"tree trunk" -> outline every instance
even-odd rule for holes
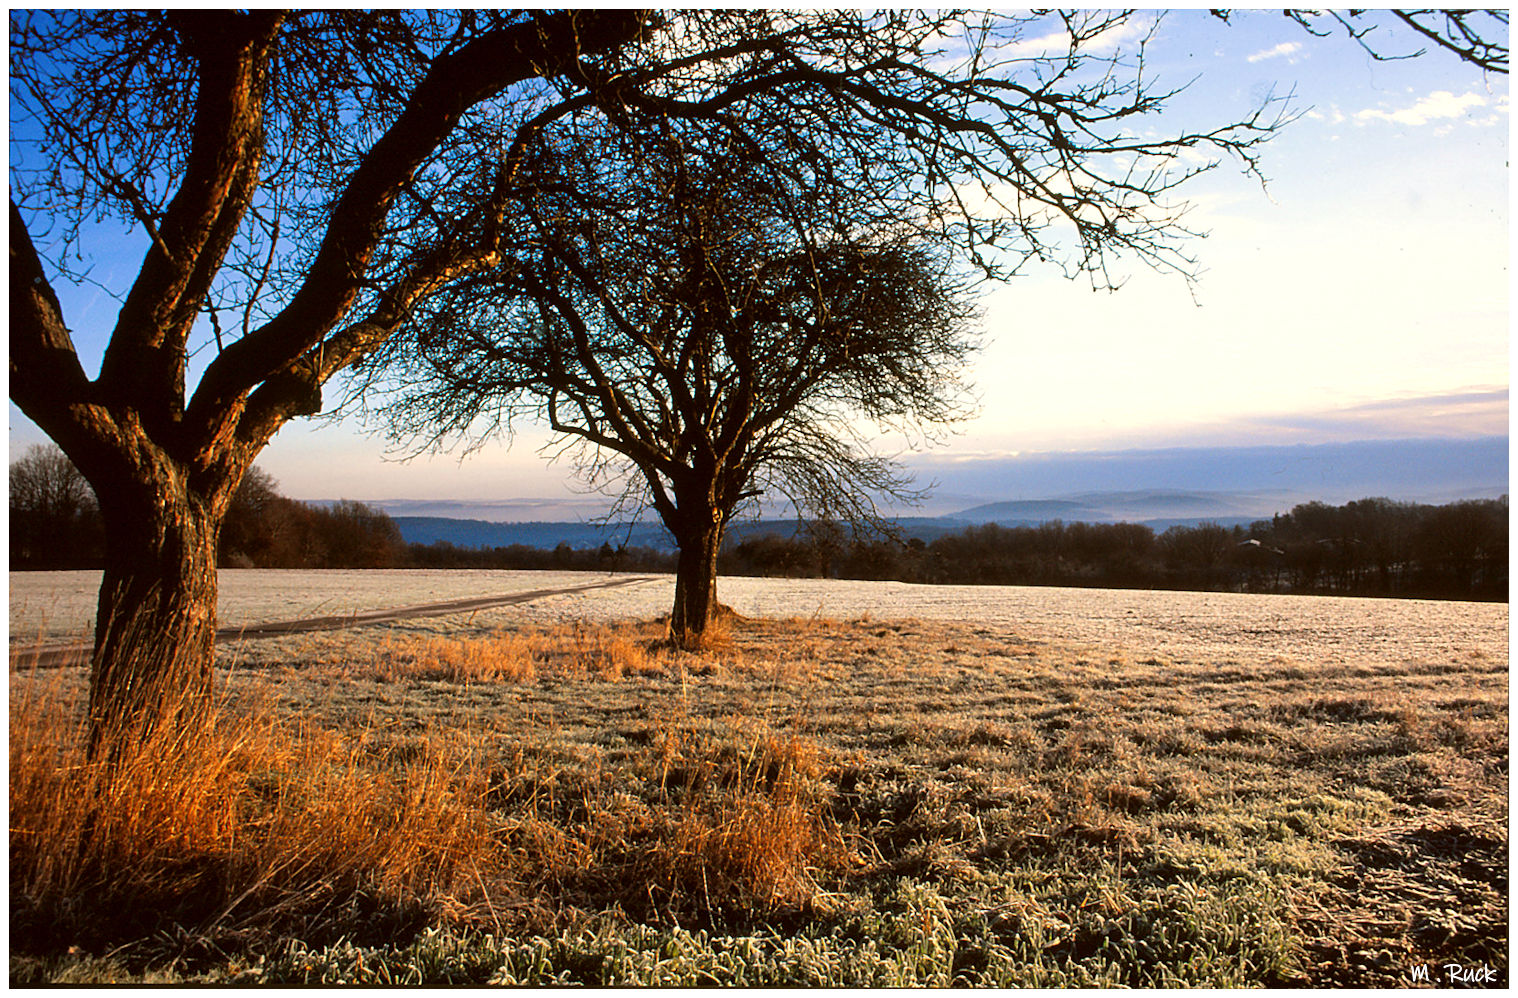
[[[709,627],[718,614],[716,591],[717,560],[724,532],[724,518],[720,510],[699,507],[694,511],[683,516],[680,528],[674,532],[679,547],[674,604],[670,619],[669,639],[676,648],[695,651],[701,647]]]
[[[146,487],[140,482],[120,491],[101,491],[102,512],[107,524],[107,552],[99,600],[89,698],[91,754],[106,746],[125,747],[130,739],[141,740],[165,724],[187,735],[207,718],[212,679],[217,593],[216,555],[221,513],[185,487],[179,475],[173,480]]]

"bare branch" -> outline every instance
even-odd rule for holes
[[[1364,10],[1330,11],[1311,9],[1287,9],[1281,13],[1314,37],[1329,37],[1340,29],[1374,60],[1386,62],[1412,59],[1425,55],[1426,48],[1399,51],[1387,46],[1397,44],[1375,34],[1381,26],[1373,18],[1387,15],[1445,51],[1488,72],[1507,74],[1509,57],[1507,38],[1510,12],[1502,9],[1472,10],[1408,10],[1374,11]],[[1230,20],[1233,11],[1217,8],[1212,14],[1225,22]]]

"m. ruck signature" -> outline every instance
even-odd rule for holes
[[[1448,963],[1441,968],[1444,974],[1444,983],[1448,985],[1482,985],[1495,983],[1497,979],[1497,970],[1484,964],[1471,967],[1453,963]],[[1410,967],[1410,975],[1412,983],[1435,983],[1431,978],[1429,965],[1423,964]]]

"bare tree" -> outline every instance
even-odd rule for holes
[[[386,337],[416,301],[460,274],[495,263],[492,197],[512,184],[512,136],[562,108],[596,62],[636,38],[647,25],[640,12],[485,14],[63,11],[12,14],[11,393],[18,406],[68,452],[98,494],[108,537],[91,679],[92,741],[110,725],[136,726],[181,703],[194,712],[209,690],[216,597],[215,557],[221,519],[252,459],[287,419],[319,410],[322,382]],[[94,251],[89,225],[103,216],[136,226],[150,241],[139,273],[124,299],[96,378],[86,375],[51,281],[85,277],[74,263]],[[215,352],[192,395],[185,391],[196,321],[209,314]],[[467,181],[483,170],[493,186],[479,199],[454,198],[465,148],[472,152]],[[494,103],[492,155],[480,160],[477,106]],[[233,303],[242,329],[224,332],[219,316]],[[27,220],[49,236],[45,266]]]
[[[200,703],[210,688],[217,532],[240,479],[269,438],[289,419],[319,411],[324,382],[384,341],[422,301],[456,280],[510,263],[526,147],[555,121],[622,121],[632,114],[705,125],[804,184],[857,184],[873,212],[949,240],[989,271],[1053,255],[1104,284],[1113,247],[1143,262],[1186,269],[1181,209],[1168,194],[1194,172],[1181,153],[1204,149],[1246,161],[1277,121],[1262,109],[1214,129],[1152,138],[1139,127],[1166,99],[1140,72],[1142,52],[1113,54],[1105,43],[1130,22],[1126,14],[971,18],[915,13],[689,12],[658,19],[635,11],[14,12],[11,18],[11,397],[73,460],[98,493],[108,538],[91,680],[92,730],[159,716],[167,702]],[[102,221],[133,228],[147,245],[93,378],[86,374],[52,281],[91,282]],[[195,352],[205,366],[192,392],[186,388]]]
[[[275,478],[255,464],[245,472],[224,514],[217,562],[224,567],[252,567],[256,562],[256,555],[266,551],[274,542],[274,526],[271,521],[282,499]]]
[[[655,124],[656,136],[614,135],[550,143],[540,166],[560,183],[539,185],[520,207],[532,236],[511,266],[456,283],[419,310],[410,335],[399,336],[376,358],[395,392],[380,412],[395,433],[427,444],[505,429],[522,416],[543,421],[566,441],[588,445],[581,468],[593,480],[612,474],[626,489],[621,499],[655,509],[680,547],[669,635],[680,648],[698,646],[717,611],[716,569],[725,528],[742,502],[768,492],[787,497],[799,511],[856,521],[871,517],[877,497],[906,497],[909,482],[893,463],[873,455],[857,429],[857,419],[912,430],[941,425],[969,413],[959,375],[973,340],[968,328],[974,312],[943,255],[911,236],[862,228],[845,190],[817,189],[792,196],[783,177],[725,144],[703,150]]]
[[[96,502],[89,484],[63,451],[55,445],[36,444],[29,447],[23,456],[9,465],[9,495],[10,509],[13,516],[19,511],[34,512],[68,521],[89,511]]]
[[[23,456],[9,465],[9,507],[12,568],[78,568],[87,566],[93,553],[98,552],[99,536],[98,507],[90,485],[62,450],[55,445],[31,445]]]
[[[1251,169],[1255,148],[1280,123],[1263,109],[1216,130],[1141,138],[1141,125],[1173,95],[1146,83],[1142,39],[1131,52],[1112,52],[1110,42],[1133,26],[1124,15],[1071,14],[1048,17],[965,19],[894,15],[871,19],[837,15],[797,35],[771,21],[708,21],[685,26],[710,50],[731,53],[719,76],[673,77],[627,95],[620,112],[588,129],[581,120],[545,127],[523,154],[525,184],[509,212],[517,238],[501,268],[460,281],[420,311],[414,334],[381,355],[352,397],[369,405],[386,363],[404,389],[384,412],[399,438],[434,446],[474,445],[529,413],[590,449],[581,453],[588,478],[629,470],[630,496],[653,505],[682,549],[670,635],[679,644],[698,639],[712,617],[717,546],[738,502],[758,490],[782,494],[809,512],[858,520],[880,495],[904,495],[910,484],[851,435],[851,416],[927,427],[959,416],[957,375],[967,342],[956,284],[963,265],[1000,278],[1033,261],[1056,262],[1102,288],[1122,282],[1108,267],[1121,254],[1148,266],[1190,272],[1183,208],[1170,195],[1199,169],[1187,150],[1237,155]]]
[[[1395,17],[1429,42],[1485,70],[1505,74],[1509,72],[1509,49],[1507,36],[1509,28],[1509,12],[1504,9],[1470,10],[1449,10],[1421,9],[1392,11]],[[1350,27],[1350,34],[1366,46],[1365,32]],[[1412,55],[1422,55],[1425,49],[1420,49]]]

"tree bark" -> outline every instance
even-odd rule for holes
[[[205,718],[211,690],[217,596],[216,553],[222,510],[190,488],[182,474],[169,474],[149,486],[139,484],[100,492],[108,542],[99,601],[89,698],[89,742],[92,755],[106,747],[114,751],[146,738],[165,725],[188,737]]]
[[[674,603],[669,624],[669,640],[674,647],[684,650],[697,650],[702,647],[709,627],[716,618],[719,606],[716,593],[717,560],[723,538],[725,519],[721,510],[703,505],[689,512],[683,510],[679,527],[674,532],[679,549]]]

